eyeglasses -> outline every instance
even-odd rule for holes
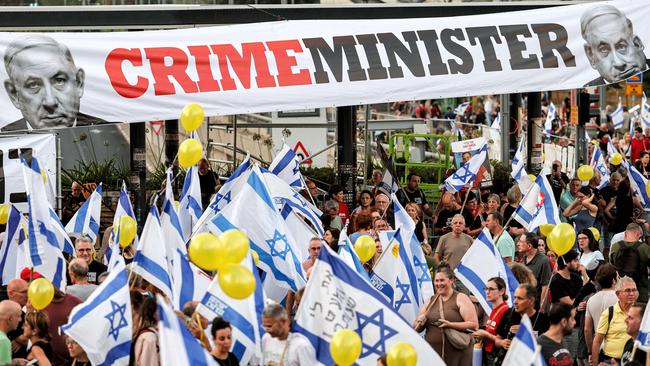
[[[622,292],[626,294],[633,294],[639,291],[637,290],[639,289],[623,289],[625,290],[621,290],[618,292]]]
[[[485,287],[484,290],[486,292],[492,291],[496,291],[499,289],[490,287]]]

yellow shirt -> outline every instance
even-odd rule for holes
[[[631,337],[627,334],[625,321],[626,315],[622,310],[617,302],[614,306],[613,316],[611,322],[608,323],[609,308],[606,308],[601,315],[596,332],[600,334],[604,335],[604,346],[603,350],[605,355],[613,358],[620,359],[622,355],[625,344]]]

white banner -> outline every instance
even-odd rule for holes
[[[650,9],[645,1],[620,0],[525,11],[462,17],[376,20],[321,20],[287,21],[229,26],[140,32],[82,33],[0,33],[0,51],[4,56],[5,67],[0,72],[6,92],[0,94],[2,131],[115,122],[130,122],[178,118],[181,108],[191,101],[204,105],[207,115],[226,115],[267,111],[306,109],[330,106],[367,104],[393,101],[565,89],[615,82],[629,77],[647,68],[644,42],[650,41]]]
[[[26,190],[19,153],[31,148],[33,154],[37,157],[41,168],[45,171],[46,179],[46,192],[51,205],[56,206],[54,201],[56,186],[56,144],[55,135],[51,134],[34,134],[28,135],[0,137],[0,150],[2,166],[0,172],[0,199],[4,202],[9,202],[14,203],[21,212],[27,212],[27,199]]]

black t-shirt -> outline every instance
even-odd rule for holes
[[[576,298],[580,289],[582,286],[582,280],[580,276],[574,273],[570,273],[570,279],[566,279],[557,272],[552,278],[550,282],[549,287],[551,295],[551,299],[552,303],[559,302],[561,297],[569,296],[572,300]]]
[[[406,206],[407,203],[412,202],[421,205],[427,204],[426,198],[422,190],[418,188],[415,192],[410,192],[405,188],[403,189],[399,189],[396,194],[398,200],[402,206]]]
[[[461,211],[457,210],[450,210],[444,209],[439,212],[438,217],[435,224],[436,228],[442,228],[451,225],[451,221],[454,215],[458,214]]]
[[[213,359],[221,366],[239,366],[239,361],[233,352],[229,352],[228,357],[226,360],[221,360],[216,357],[217,356],[212,355]]]
[[[205,208],[209,203],[210,199],[213,194],[216,193],[216,186],[218,186],[220,182],[218,175],[210,170],[204,175],[199,174],[199,180],[202,198],[202,204]]]
[[[609,203],[613,197],[615,197],[617,193],[612,187],[608,186],[607,186],[600,190],[600,193],[602,197],[606,202],[607,203]]]
[[[562,193],[563,187],[570,182],[569,178],[565,173],[561,172],[559,178],[555,175],[551,174],[552,175],[547,175],[547,179],[552,189],[553,194],[557,204],[559,205],[560,198]]]
[[[558,343],[546,336],[542,334],[537,339],[538,344],[541,346],[541,353],[545,361],[548,366],[572,366],[574,361],[570,353],[565,344],[564,339],[562,343]]]
[[[503,218],[504,216],[504,222],[509,222],[508,226],[510,227],[519,228],[523,228],[523,227],[518,221],[514,219],[510,220],[510,218],[513,214],[515,212],[516,208],[508,204],[505,206]]]
[[[519,325],[521,321],[521,314],[515,311],[514,307],[507,310],[503,317],[503,318],[497,329],[497,334],[505,339],[513,339],[515,335],[514,333],[510,333],[510,327],[514,325]],[[533,329],[537,334],[541,334],[547,331],[550,325],[548,319],[545,314],[541,314],[538,310],[530,319]]]
[[[98,278],[100,274],[106,272],[107,270],[107,266],[97,261],[93,260],[90,264],[89,266],[88,277],[88,282],[89,282],[93,284],[98,284]]]
[[[629,339],[625,344],[623,353],[621,359],[620,366],[642,366],[646,364],[646,352],[642,351],[641,349],[637,348],[634,355],[634,359],[631,359],[632,351],[634,347],[634,339]]]

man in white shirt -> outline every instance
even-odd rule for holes
[[[290,332],[291,322],[285,308],[279,304],[275,303],[271,303],[266,306],[262,314],[263,327],[266,332],[262,338],[262,366],[276,366],[280,365],[289,366],[312,365],[318,364],[314,353],[314,349],[306,338],[300,334]]]
[[[607,263],[600,266],[596,274],[595,279],[602,289],[589,298],[586,305],[584,328],[585,343],[588,347],[588,351],[593,343],[594,332],[598,327],[599,320],[603,311],[616,303],[618,298],[614,289],[616,283],[617,275],[616,268],[611,264]]]

